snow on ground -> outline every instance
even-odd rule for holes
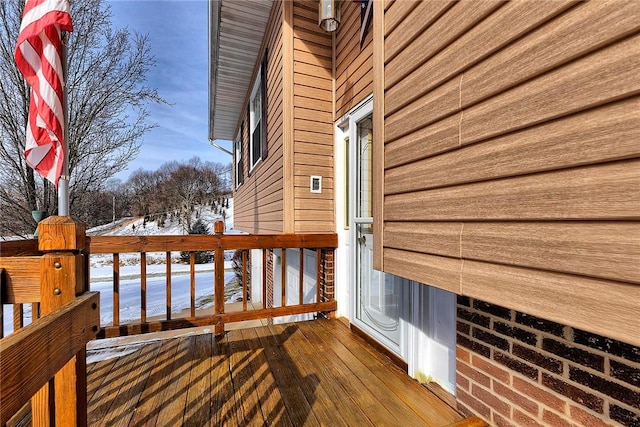
[[[120,267],[119,312],[121,324],[140,319],[141,296],[140,283],[141,270],[139,254],[119,254]],[[102,325],[110,324],[113,320],[113,278],[112,255],[91,255],[90,260],[90,291],[100,291],[100,316]],[[154,221],[144,222],[144,218],[124,218],[113,224],[108,224],[87,230],[87,235],[181,235],[186,234],[183,226],[177,222],[165,221],[165,226],[161,227]],[[146,271],[147,279],[146,312],[148,317],[166,315],[166,269],[164,253],[148,253]],[[190,265],[180,263],[178,252],[172,253],[171,276],[171,313],[178,313],[190,308]],[[213,263],[196,265],[195,292],[196,308],[207,308],[213,305]],[[225,251],[225,301],[228,303],[241,301],[242,291],[235,284],[231,261],[234,251]],[[223,218],[208,206],[197,209],[192,218],[200,217],[212,228],[215,221]],[[233,199],[229,199],[229,207],[225,219],[226,233],[239,233],[233,229]],[[4,306],[4,330],[6,335],[13,330],[11,306]],[[30,305],[25,305],[26,323],[30,323],[31,311]]]
[[[129,217],[118,220],[115,224],[111,223],[100,226],[87,230],[87,235],[114,235],[118,236],[143,235],[183,235],[188,234],[187,226],[176,220],[174,221],[166,220],[164,226],[159,225],[157,221],[144,221],[144,217]],[[225,213],[225,217],[221,214],[215,212],[213,208],[209,206],[203,206],[197,207],[191,217],[192,223],[199,218],[203,220],[209,227],[209,231],[213,234],[213,224],[219,220],[224,220],[225,224],[225,233],[238,233],[233,228],[233,198],[228,198],[228,208],[223,208]]]
[[[120,322],[125,323],[140,319],[141,295],[139,278],[131,280],[121,280],[120,285]],[[146,312],[148,317],[162,316],[166,315],[166,284],[164,277],[147,278]],[[171,313],[179,313],[190,307],[190,276],[185,274],[180,276],[172,276],[171,285]],[[208,272],[200,272],[196,274],[196,287],[195,292],[196,308],[206,308],[213,305],[213,269]],[[113,295],[111,282],[91,283],[90,289],[101,293],[100,302],[101,324],[105,325],[111,323],[113,319]],[[229,283],[234,277],[234,272],[225,272],[225,283]],[[227,298],[228,302],[235,301],[235,298]]]

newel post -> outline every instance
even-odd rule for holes
[[[224,261],[223,236],[225,226],[223,221],[216,221],[214,224],[214,234],[218,237],[214,257],[214,314],[224,314]],[[224,334],[224,324],[221,319],[214,326],[215,335],[220,335]]]
[[[38,230],[38,248],[43,254],[40,267],[41,291],[40,316],[48,314],[74,299],[87,290],[85,278],[83,255],[80,253],[85,246],[86,240],[85,225],[70,217],[52,216],[39,223]],[[87,426],[86,365],[86,351],[83,349],[55,375],[53,382],[41,389],[32,400],[33,426],[66,425]],[[51,340],[56,340],[54,335]]]

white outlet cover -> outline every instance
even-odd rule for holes
[[[310,176],[310,192],[313,193],[322,193],[322,176]]]

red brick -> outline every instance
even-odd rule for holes
[[[511,370],[519,373],[527,377],[535,380],[538,379],[539,370],[519,360],[508,355],[494,350],[493,359],[497,362],[505,366]]]
[[[516,424],[521,427],[544,427],[541,423],[531,417],[516,409],[514,409],[514,414],[513,419]]]
[[[569,372],[569,379],[586,386],[590,389],[599,391],[621,402],[633,407],[640,408],[640,392],[636,391],[612,381],[607,380],[601,375],[596,375],[576,367],[571,366]],[[595,410],[595,409],[591,407],[589,408]]]
[[[508,371],[497,366],[486,359],[474,354],[472,357],[472,365],[478,368],[489,375],[506,384],[508,384],[510,379],[510,374]]]
[[[556,427],[575,427],[576,425],[559,416],[556,414],[545,409],[543,412],[543,420],[548,423]]]
[[[456,384],[458,388],[461,388],[465,390],[465,391],[469,391],[470,389],[470,383],[468,379],[459,373],[456,376]]]
[[[538,409],[539,407],[537,403],[524,396],[513,390],[513,389],[496,382],[494,382],[493,387],[494,392],[502,396],[512,403],[520,407],[535,416],[538,414]]]
[[[570,405],[570,413],[571,419],[586,427],[612,427],[613,425],[594,415],[583,409],[576,406]]]
[[[517,427],[517,426],[494,411],[492,415],[493,417],[493,423],[498,427]]]
[[[603,413],[604,409],[604,399],[592,393],[586,391],[567,382],[560,378],[543,373],[541,382],[546,387],[562,396],[564,396],[590,409],[599,413]],[[593,381],[598,387],[600,387],[596,381]],[[616,394],[619,390],[615,390]]]
[[[562,413],[565,413],[566,401],[552,393],[532,384],[529,382],[516,377],[513,377],[513,384],[514,388],[522,392],[536,401],[545,405]]]
[[[470,363],[471,357],[471,355],[469,351],[460,346],[456,346],[456,358],[467,363]]]
[[[457,399],[459,402],[473,410],[475,414],[485,419],[489,419],[491,411],[489,407],[475,398],[465,392],[461,390],[457,390]]]
[[[479,399],[494,410],[503,415],[509,417],[511,413],[511,405],[499,398],[494,394],[490,391],[488,391],[477,385],[473,383],[472,388],[472,395]]]
[[[484,374],[461,362],[457,360],[456,366],[456,370],[464,375],[468,378],[488,388],[490,387],[490,378]]]

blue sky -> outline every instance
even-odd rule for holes
[[[115,177],[125,181],[132,172],[138,169],[155,170],[164,163],[172,160],[185,161],[197,155],[204,161],[220,162],[226,164],[231,162],[231,157],[208,145],[208,59],[207,0],[109,0],[114,28],[127,27],[130,31],[148,34],[151,48],[157,65],[149,71],[147,82],[149,86],[157,88],[158,92],[170,105],[149,105],[149,121],[159,126],[145,134],[140,152],[136,159],[130,162],[126,171],[120,173]],[[222,142],[223,146],[230,148],[230,143]]]

